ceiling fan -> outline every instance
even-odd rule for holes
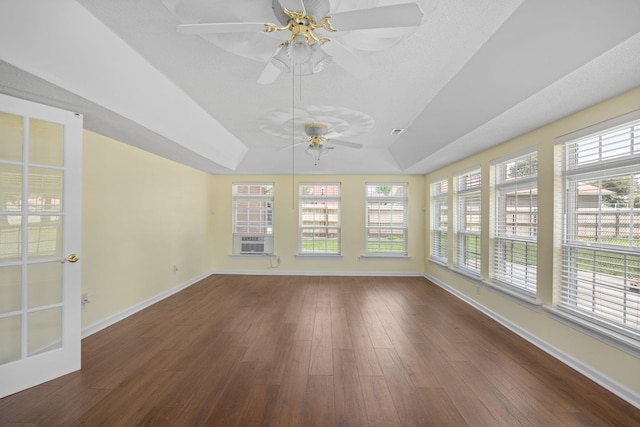
[[[308,148],[304,151],[314,158],[314,163],[316,166],[322,156],[328,153],[328,150],[334,148],[326,144],[329,143],[359,149],[363,147],[362,144],[334,139],[327,136],[329,131],[329,126],[324,123],[311,122],[304,125],[304,131],[308,137],[302,142],[295,145],[304,144],[308,144]]]
[[[282,71],[290,71],[300,75],[312,74],[320,71],[333,60],[347,70],[362,69],[352,57],[352,52],[332,39],[328,35],[337,31],[345,31],[388,28],[413,27],[420,25],[423,15],[420,5],[414,1],[405,3],[358,9],[330,14],[330,0],[272,0],[272,10],[275,17],[281,25],[261,22],[223,22],[189,23],[178,25],[178,32],[183,34],[208,35],[230,33],[253,33],[257,32],[276,33],[284,32],[288,35],[277,47],[259,78],[258,83],[267,84],[272,83]],[[178,14],[177,6],[173,6],[173,12]],[[162,0],[166,3],[181,0]]]

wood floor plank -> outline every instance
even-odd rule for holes
[[[231,377],[220,397],[216,400],[209,414],[204,422],[204,425],[227,425],[232,426],[237,425],[243,413],[256,378],[261,370],[261,362],[242,362]]]
[[[275,418],[275,405],[279,389],[279,385],[265,384],[254,384],[249,392],[244,410],[239,419],[237,425],[240,427],[258,427],[271,425],[271,421]]]
[[[363,320],[359,317],[348,317],[349,330],[354,354],[357,361],[359,375],[381,376],[382,374],[374,347],[365,324]]]
[[[272,354],[270,359],[266,359],[263,364],[264,368],[263,374],[264,380],[258,382],[261,383],[279,385],[282,381],[286,365],[286,358],[289,348],[289,344],[295,334],[296,324],[282,323],[275,339],[275,350]]]
[[[362,316],[370,338],[375,348],[393,348],[393,344],[387,334],[385,329],[377,315],[373,309],[369,307],[365,307],[362,311]]]
[[[408,376],[400,359],[394,349],[376,349],[384,377],[392,397],[395,408],[403,426],[424,426],[429,425],[429,421],[428,416],[423,406],[417,389],[412,383]]]
[[[554,425],[561,424],[560,419],[552,412],[551,408],[557,408],[557,404],[550,402],[548,397],[540,399],[541,394],[531,390],[540,383],[538,378],[534,378],[521,366],[507,357],[500,351],[491,352],[487,351],[479,356],[471,359],[473,365],[483,374],[487,381],[500,390],[507,398],[512,406],[519,409],[533,425]],[[546,391],[544,395],[554,395]],[[544,387],[537,387],[538,390],[544,390]],[[558,400],[556,395],[553,400]]]
[[[393,427],[398,427],[402,425],[392,398],[391,392],[384,377],[382,376],[361,376],[360,379],[367,416],[369,423],[368,425],[372,427],[380,427],[384,426]]]
[[[308,379],[303,410],[303,425],[306,427],[331,427],[336,425],[335,420],[335,411],[334,390],[333,377],[328,375],[310,375]]]
[[[311,349],[311,340],[306,340],[302,341],[298,340],[290,340],[287,354],[284,374],[275,405],[275,414],[276,418],[273,424],[282,427],[288,426],[291,427],[303,425],[304,415],[303,409],[305,400],[305,395],[307,388]]]
[[[420,388],[418,392],[422,400],[423,405],[428,415],[429,425],[444,427],[462,427],[472,425],[466,422],[464,418],[458,410],[454,402],[449,397],[443,388]]]
[[[421,355],[427,362],[433,373],[445,392],[469,425],[492,426],[496,426],[500,425],[498,421],[492,414],[492,408],[487,408],[471,389],[460,374],[459,374],[452,363],[467,363],[465,362],[452,362],[446,359],[434,345],[430,343],[416,343],[415,345]]]
[[[135,425],[139,427],[169,427],[174,425],[179,415],[180,408],[176,407],[154,407],[141,418]]]
[[[333,285],[332,289],[330,306],[331,316],[332,346],[335,349],[352,349],[352,344],[349,329],[348,317],[346,312],[344,299],[340,287]]]
[[[302,307],[298,319],[296,319],[296,329],[294,339],[297,340],[307,340],[311,341],[313,338],[313,332],[315,325],[315,321],[317,297],[318,288],[316,283],[305,285],[306,290],[304,298],[302,302]]]
[[[365,404],[358,370],[357,361],[353,351],[348,349],[334,349],[334,370],[333,381],[335,401],[335,417],[336,425],[341,426],[355,425],[360,426],[364,426],[368,424]]]
[[[466,362],[451,362],[454,369],[464,382],[472,394],[486,407],[491,409],[491,415],[498,421],[497,425],[506,426],[515,426],[513,425],[534,427],[536,425],[524,415],[520,409],[510,401],[498,387],[493,386],[489,380],[477,367],[470,363]]]
[[[0,426],[68,427],[91,426],[275,426],[331,425],[341,426],[498,426],[502,425],[567,426],[640,426],[640,411],[433,284],[421,277],[353,277],[214,275],[82,340],[83,369],[0,400]]]
[[[309,375],[333,375],[333,355],[332,340],[331,313],[327,306],[321,309],[316,310],[313,333],[312,340],[311,358],[309,371]]]
[[[381,376],[382,372],[379,365],[372,341],[361,313],[356,290],[357,282],[354,282],[352,286],[347,286],[343,285],[341,288],[345,306],[345,311],[347,318],[349,336],[357,363],[359,375],[366,375]]]

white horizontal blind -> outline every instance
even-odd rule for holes
[[[537,172],[537,152],[532,152],[499,162],[494,165],[495,171],[495,206],[492,260],[492,280],[536,295],[537,269]]]
[[[448,258],[448,221],[449,217],[448,200],[448,179],[442,179],[431,184],[431,258],[438,261],[447,263]]]
[[[341,198],[341,188],[340,183],[304,183],[299,185],[299,254],[341,254],[341,214],[340,210]]]
[[[640,119],[564,143],[565,169],[564,223],[562,249],[562,277],[560,306],[599,324],[640,339]]]
[[[273,222],[274,183],[232,183],[233,209],[233,234],[240,234],[265,235],[273,235]]]
[[[467,270],[474,274],[480,275],[481,204],[481,171],[479,169],[462,174],[455,177],[457,196],[457,267]]]
[[[379,255],[383,254],[390,255],[407,255],[408,215],[407,211],[408,203],[408,183],[366,183],[366,223],[367,245],[365,253]]]

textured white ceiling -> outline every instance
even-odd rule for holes
[[[176,25],[189,21],[233,20],[275,22],[270,0],[166,0],[166,5],[160,0],[56,0],[2,0],[0,8],[0,92],[84,113],[86,128],[211,173],[269,174],[296,173],[348,173],[423,174],[632,88],[640,86],[640,3],[636,0],[418,0],[425,13],[420,27],[407,30],[362,30],[334,34],[335,42],[353,50],[352,63],[346,69],[336,62],[316,75],[295,78],[283,73],[270,86],[256,83],[266,63],[248,57],[268,56],[286,36],[261,33],[247,37],[204,37],[178,34]],[[290,128],[278,133],[264,122],[275,111],[307,110],[327,105],[336,116],[326,121],[355,124],[358,113],[373,120],[368,129],[339,138],[364,145],[361,150],[337,145],[316,167],[304,151],[304,145],[282,149],[301,139],[303,120],[292,141]],[[346,0],[329,2],[330,11],[336,12],[408,1]],[[389,133],[396,128],[408,129],[398,137]],[[169,9],[183,7],[178,17]],[[283,126],[291,126],[291,120],[280,120]]]

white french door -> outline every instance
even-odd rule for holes
[[[80,247],[81,225],[81,177],[82,116],[73,113],[0,94],[0,398],[76,370],[80,369],[81,314],[80,279]]]

